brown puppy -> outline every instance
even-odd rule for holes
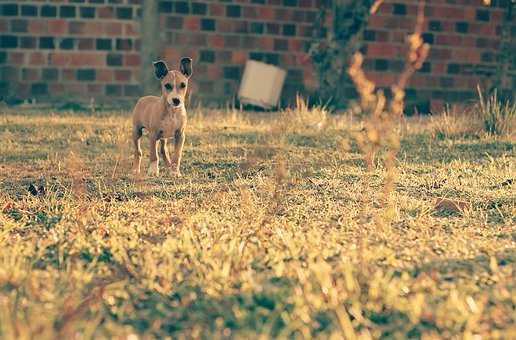
[[[150,163],[147,174],[153,176],[159,174],[158,159],[158,142],[160,142],[160,152],[166,165],[170,167],[171,174],[175,176],[181,176],[180,169],[181,156],[185,138],[185,130],[187,119],[185,104],[185,99],[189,79],[192,74],[192,60],[188,58],[183,58],[180,63],[180,71],[169,71],[165,62],[161,60],[153,63],[156,77],[161,81],[162,97],[152,96],[146,96],[139,99],[133,111],[133,132],[132,137],[135,148],[134,173],[139,174],[140,170],[142,154],[140,143],[143,127],[149,132],[150,150]],[[174,151],[171,160],[167,148],[167,139],[174,137]]]

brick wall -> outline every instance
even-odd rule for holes
[[[493,6],[489,7],[482,6],[482,0],[427,0],[426,15],[426,30],[423,39],[432,45],[430,55],[423,68],[411,79],[407,93],[408,101],[418,105],[420,110],[427,111],[430,106],[440,110],[445,102],[463,102],[475,98],[477,84],[488,86],[497,68],[500,46],[501,24],[507,11],[507,0],[493,1]],[[408,0],[387,1],[381,7],[379,13],[370,18],[368,30],[364,33],[367,55],[366,68],[370,77],[381,85],[387,85],[394,80],[403,66],[403,58],[406,51],[405,37],[414,27],[418,1]],[[516,60],[513,61],[504,85],[505,91],[513,95],[516,88]],[[516,20],[514,16],[512,23],[512,35],[516,36]],[[513,50],[516,50],[516,40],[513,39]]]
[[[149,64],[141,68],[140,42],[140,21],[142,0],[82,0],[12,1],[2,0],[0,6],[0,93],[23,98],[34,96],[44,99],[85,98],[95,97],[99,100],[125,98],[133,99],[141,94],[140,72],[153,72]],[[219,1],[197,0],[192,1],[158,0],[158,16],[160,31],[156,35],[160,48],[154,54],[165,59],[176,68],[180,56],[190,56],[194,58],[193,98],[207,102],[226,103],[234,99],[245,61],[250,58],[260,60],[286,68],[288,73],[283,95],[284,103],[298,91],[311,94],[316,88],[317,81],[305,52],[312,36],[313,26],[322,0],[241,0]],[[486,83],[496,69],[500,39],[500,26],[504,13],[502,9],[505,0],[500,0],[491,8],[482,7],[481,0],[427,0],[427,31],[423,38],[433,45],[430,57],[422,70],[413,77],[408,90],[408,99],[422,108],[474,98],[476,83]],[[366,67],[369,76],[383,86],[387,86],[401,69],[405,50],[404,41],[406,35],[414,28],[417,0],[386,0],[376,15],[372,16],[364,38],[367,52]],[[505,87],[513,91],[516,84],[515,69],[513,64]]]
[[[0,92],[5,96],[22,98],[35,97],[44,100],[67,100],[97,98],[101,99],[107,96],[134,96],[139,94],[139,73],[140,67],[139,42],[139,30],[140,0],[64,0],[60,1],[0,1]]]
[[[244,64],[247,59],[254,59],[281,66],[287,70],[287,77],[282,98],[292,98],[297,91],[303,91],[304,83],[311,84],[314,77],[305,53],[312,34],[312,29],[318,10],[318,0],[242,0],[230,2],[199,1],[195,2],[177,1],[160,1],[159,8],[162,31],[161,56],[175,62],[182,56],[190,56],[197,61],[194,70],[198,93],[202,94],[204,101],[223,102],[231,101],[236,93]]]

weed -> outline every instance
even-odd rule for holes
[[[509,99],[503,102],[498,98],[496,89],[491,96],[485,97],[480,87],[478,87],[478,93],[479,97],[478,110],[483,121],[485,130],[487,133],[497,135],[506,135],[510,136],[513,135],[516,128],[516,102],[511,102]]]

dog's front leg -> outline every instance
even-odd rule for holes
[[[181,175],[180,168],[180,164],[182,155],[182,151],[184,144],[185,139],[185,135],[184,131],[180,130],[175,131],[174,146],[174,151],[171,162],[171,174],[175,176],[180,177]]]
[[[147,173],[150,176],[159,176],[158,155],[157,144],[158,140],[158,136],[156,133],[152,133],[149,137],[150,146],[150,162],[149,167]]]
[[[137,126],[136,125],[133,129],[133,133],[132,138],[134,146],[135,151],[134,152],[134,159],[133,170],[136,175],[140,175],[140,169],[142,156],[142,152],[140,143],[142,135],[142,128]]]
[[[168,140],[166,138],[162,138],[160,142],[160,152],[163,159],[167,167],[170,167],[172,164],[170,160],[170,158],[167,145],[168,144]]]

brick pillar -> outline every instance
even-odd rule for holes
[[[141,58],[142,62],[141,67],[141,81],[144,94],[152,93],[156,88],[156,82],[152,68],[152,62],[157,59],[160,40],[159,18],[157,5],[157,1],[153,0],[143,0],[142,7],[141,38]]]

